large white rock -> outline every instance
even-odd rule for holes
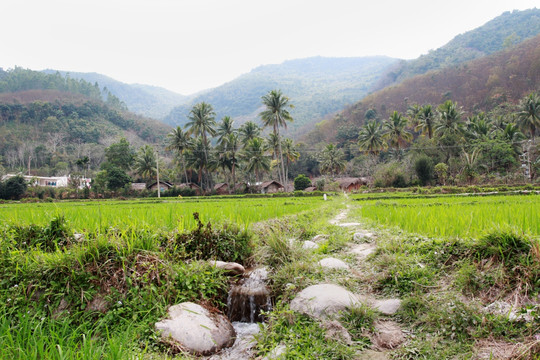
[[[179,343],[182,348],[193,354],[200,355],[209,355],[214,353],[233,344],[235,339],[235,331],[232,325],[224,315],[212,313],[196,303],[186,302],[177,305],[171,306],[168,311],[170,319],[166,319],[155,324],[156,328],[162,331],[162,336],[173,340]]]
[[[325,258],[320,260],[318,263],[321,267],[331,269],[341,269],[345,270],[349,269],[349,265],[348,265],[343,261],[339,259],[330,257],[329,258]]]
[[[357,296],[345,289],[337,285],[331,284],[320,284],[316,285],[310,286],[300,292],[291,302],[291,309],[318,318],[323,318],[337,313],[338,312],[354,306],[359,306],[361,303]]]

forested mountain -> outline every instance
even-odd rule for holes
[[[122,104],[113,94],[108,94],[106,102],[102,101],[102,93],[98,86],[84,81],[62,76],[58,73],[50,74],[17,68],[9,71],[0,70],[0,166],[2,161],[7,168],[40,168],[38,175],[63,175],[75,168],[76,161],[82,157],[87,157],[89,162],[88,166],[98,166],[103,159],[105,147],[122,137],[126,138],[135,146],[160,141],[170,129],[167,125],[128,112],[122,109]]]
[[[398,83],[407,78],[434,70],[458,64],[494,53],[540,34],[540,8],[521,11],[506,12],[483,25],[473,30],[457,36],[447,44],[416,59],[408,61],[403,60],[397,64],[385,74],[375,88],[381,89],[389,85]]]
[[[187,101],[189,97],[175,93],[163,88],[154,86],[139,84],[127,84],[101,74],[95,73],[87,73],[58,71],[63,76],[68,76],[73,79],[81,79],[92,84],[98,83],[101,88],[105,88],[111,93],[124,102],[128,109],[130,111],[140,115],[157,119],[161,119],[167,115],[174,107]],[[43,70],[48,74],[55,74],[57,70]]]
[[[514,104],[525,95],[540,88],[540,35],[511,48],[482,58],[414,77],[394,86],[388,87],[367,96],[331,119],[322,122],[305,139],[311,143],[335,141],[348,134],[353,137],[358,136],[358,131],[368,118],[387,119],[393,111],[404,113],[413,105],[433,104],[435,106],[449,100],[456,102],[468,114],[491,110],[498,106],[505,106]]]
[[[396,62],[396,58],[380,57],[345,58],[329,58],[317,57],[287,61],[281,64],[261,66],[242,76],[228,83],[200,94],[190,101],[174,109],[163,121],[173,125],[182,125],[186,123],[186,116],[194,104],[204,101],[210,103],[214,108],[217,114],[216,118],[220,119],[224,116],[230,116],[236,119],[240,124],[248,120],[256,120],[261,107],[261,97],[273,89],[279,89],[290,98],[295,107],[290,111],[295,121],[290,124],[288,134],[292,134],[303,125],[314,121],[341,109],[346,105],[354,102],[366,95],[388,66]]]

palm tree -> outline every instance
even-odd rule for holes
[[[522,99],[519,106],[520,110],[517,114],[519,120],[519,124],[523,129],[527,129],[530,133],[533,140],[535,139],[536,128],[540,126],[540,96],[536,93],[532,93],[523,99]]]
[[[439,106],[437,110],[437,121],[434,128],[436,134],[441,137],[445,137],[454,135],[458,135],[461,131],[461,118],[462,112],[458,109],[457,105],[450,100],[448,100]]]
[[[390,142],[395,148],[399,153],[400,145],[404,145],[412,139],[412,134],[406,129],[407,123],[407,118],[403,117],[401,114],[396,111],[394,111],[387,121],[383,126],[386,130],[384,137],[388,138]]]
[[[178,126],[170,132],[167,136],[168,142],[167,150],[173,150],[177,152],[178,156],[181,160],[185,178],[186,183],[188,183],[188,178],[184,155],[184,151],[190,149],[193,145],[192,140],[186,131],[185,133],[180,126]]]
[[[416,116],[417,126],[415,127],[415,131],[421,130],[422,133],[425,134],[427,133],[429,139],[431,139],[433,135],[433,130],[435,115],[433,112],[432,106],[430,104],[422,106]]]
[[[185,154],[187,166],[192,169],[196,169],[198,173],[198,182],[202,189],[203,181],[203,176],[204,170],[208,168],[209,166],[208,148],[205,143],[202,137],[199,136],[195,139],[191,148],[187,150]]]
[[[245,166],[246,171],[255,173],[256,179],[259,183],[261,173],[264,172],[269,171],[271,166],[271,159],[266,153],[268,149],[265,145],[263,139],[259,138],[254,138],[248,142],[243,152],[242,157],[246,163]]]
[[[285,173],[285,178],[288,179],[288,174],[289,166],[290,162],[294,162],[295,161],[300,157],[300,153],[299,153],[294,145],[293,140],[289,138],[285,138],[283,142],[283,153],[285,157],[286,162]]]
[[[149,145],[145,145],[140,148],[137,154],[135,161],[135,170],[138,175],[147,180],[153,178],[156,174],[156,168],[157,166],[154,148]]]
[[[202,102],[195,105],[190,111],[188,118],[188,122],[185,127],[188,128],[188,134],[193,134],[196,136],[200,136],[204,146],[205,165],[209,164],[208,153],[209,146],[208,135],[215,136],[216,134],[215,125],[216,127],[215,118],[215,113],[211,105],[205,102]],[[207,172],[206,177],[208,189],[210,186],[209,174]]]
[[[251,140],[255,138],[259,137],[261,130],[259,126],[255,123],[252,121],[248,121],[242,127],[241,126],[239,131],[241,136],[241,141],[244,146]]]
[[[231,117],[227,116],[225,116],[219,124],[216,130],[218,144],[222,142],[224,138],[233,133],[236,133],[238,130],[234,128],[234,121]]]
[[[358,139],[359,139],[358,144],[361,150],[366,150],[373,154],[377,154],[379,151],[383,150],[388,146],[384,140],[384,132],[381,124],[374,120],[366,123],[360,131]]]
[[[492,132],[493,124],[491,119],[487,117],[485,113],[481,111],[481,113],[472,116],[467,119],[465,135],[470,139],[479,140],[489,138],[489,136]]]
[[[500,135],[504,140],[511,144],[513,149],[516,154],[521,154],[521,142],[526,138],[524,134],[520,131],[518,126],[512,123],[508,123]]]
[[[234,190],[236,186],[236,177],[235,173],[239,162],[237,157],[238,149],[238,135],[235,133],[231,133],[223,139],[222,146],[223,146],[222,151],[224,151],[224,154],[228,161],[229,168],[231,173],[232,181],[232,188],[229,190]]]
[[[287,121],[294,121],[287,108],[293,107],[289,102],[289,98],[283,95],[280,90],[272,90],[266,95],[262,97],[263,105],[267,108],[258,115],[261,116],[264,127],[271,126],[275,135],[278,137],[279,156],[281,164],[281,172],[280,177],[283,184],[285,185],[285,174],[282,150],[279,132],[279,127],[284,127],[285,129],[287,125]]]
[[[329,173],[333,176],[338,173],[345,168],[345,157],[342,151],[333,144],[328,144],[319,155],[320,169],[322,173]]]

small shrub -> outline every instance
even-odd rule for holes
[[[223,225],[221,229],[214,230],[210,222],[205,226],[201,221],[198,213],[194,213],[193,215],[198,224],[196,228],[190,232],[178,234],[166,244],[173,254],[199,260],[205,260],[212,259],[226,261],[242,262],[251,255],[251,234],[246,230],[241,230],[237,225],[229,224]]]
[[[306,176],[302,174],[299,174],[294,180],[294,190],[303,190],[311,186],[311,180]]]

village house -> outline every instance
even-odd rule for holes
[[[159,188],[162,192],[167,190],[173,187],[173,184],[170,183],[165,181],[160,181],[159,184]],[[148,189],[151,190],[155,191],[158,190],[158,183],[156,182],[154,182],[149,185],[148,184]]]
[[[361,186],[367,185],[367,179],[363,178],[339,178],[341,179],[336,179],[336,181],[339,185],[339,186],[342,191],[349,192],[358,190]]]
[[[276,181],[272,180],[272,181],[265,182],[260,185],[261,193],[264,194],[268,194],[273,193],[282,192],[285,190],[283,185]]]
[[[42,176],[20,175],[27,181],[30,186],[51,187],[59,188],[62,187],[68,187],[71,182],[74,184],[76,181],[79,189],[83,189],[85,187],[89,188],[91,183],[91,179],[89,178],[65,176],[59,177],[46,177]],[[8,174],[4,176],[3,175],[2,180],[5,180],[17,176],[17,174]]]
[[[217,195],[224,195],[229,194],[229,187],[227,183],[219,183],[215,185],[213,189]]]

